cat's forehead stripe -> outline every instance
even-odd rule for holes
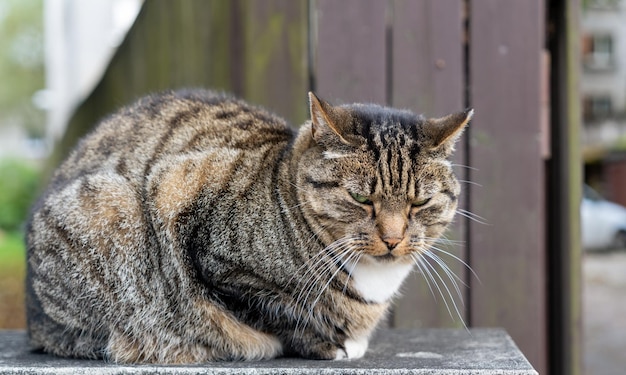
[[[368,151],[372,153],[374,158],[377,162],[376,191],[388,196],[414,194],[414,189],[409,186],[409,182],[414,180],[414,170],[413,166],[419,154],[418,131],[420,124],[420,118],[412,114],[408,115],[403,112],[389,110],[377,116],[373,116],[368,113],[357,118],[358,123],[357,130],[366,140]]]
[[[379,158],[377,162],[378,178],[378,190],[385,195],[389,196],[396,195],[402,196],[406,194],[408,181],[412,180],[412,169],[404,159],[406,154],[397,144],[390,144],[384,148],[379,145]]]
[[[377,117],[371,116],[362,116],[356,120],[357,124],[356,128],[358,133],[366,140],[368,150],[372,152],[375,160],[380,160],[382,154],[390,147],[399,150],[406,150],[408,159],[412,161],[416,160],[420,152],[419,142],[420,138],[420,129],[424,118],[415,115],[409,112],[397,111],[397,113]]]

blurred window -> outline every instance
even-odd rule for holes
[[[613,112],[612,107],[612,101],[610,96],[606,95],[600,95],[596,96],[588,96],[584,98],[583,109],[584,120],[588,122],[600,121],[608,118],[612,116]]]
[[[614,43],[612,35],[608,34],[592,34],[584,37],[583,42],[583,61],[586,68],[592,70],[608,70],[613,69],[615,64],[614,57]]]

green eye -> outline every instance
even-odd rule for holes
[[[417,200],[412,203],[411,206],[414,207],[420,207],[426,205],[431,199],[432,198],[427,198],[425,199]]]
[[[353,193],[351,192],[350,194],[353,199],[358,202],[362,204],[371,205],[372,203],[372,202],[368,197],[361,195],[357,193]]]

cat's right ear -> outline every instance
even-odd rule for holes
[[[326,137],[330,135],[345,144],[350,144],[346,139],[344,126],[349,120],[349,116],[344,109],[333,106],[323,100],[318,98],[313,92],[309,92],[309,101],[312,124],[311,130],[313,139],[319,143]]]
[[[454,146],[456,142],[473,116],[474,110],[472,109],[466,109],[465,111],[453,114],[440,118],[428,119],[423,126],[423,131],[426,135],[428,137],[431,149],[436,150],[443,150],[445,154],[449,156],[454,150]]]

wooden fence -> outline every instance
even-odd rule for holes
[[[576,320],[579,313],[576,223],[577,173],[570,158],[576,154],[577,133],[570,127],[578,125],[572,94],[562,93],[561,89],[576,91],[571,78],[575,28],[577,1],[511,0],[264,0],[197,0],[189,1],[147,0],[136,22],[114,58],[101,82],[74,116],[56,159],[101,116],[147,92],[183,86],[200,86],[228,90],[256,104],[264,105],[298,125],[307,118],[306,93],[310,88],[333,103],[367,101],[407,108],[436,117],[471,106],[477,112],[454,158],[465,191],[460,208],[482,216],[474,221],[460,215],[449,237],[465,244],[448,249],[472,267],[480,281],[453,259],[448,262],[466,284],[463,301],[456,300],[462,318],[469,327],[496,326],[505,328],[540,373],[575,373],[580,370],[579,331]],[[397,302],[391,324],[396,327],[463,327],[459,318],[452,319],[442,298],[433,298],[424,280],[418,275],[408,280],[403,298]]]

